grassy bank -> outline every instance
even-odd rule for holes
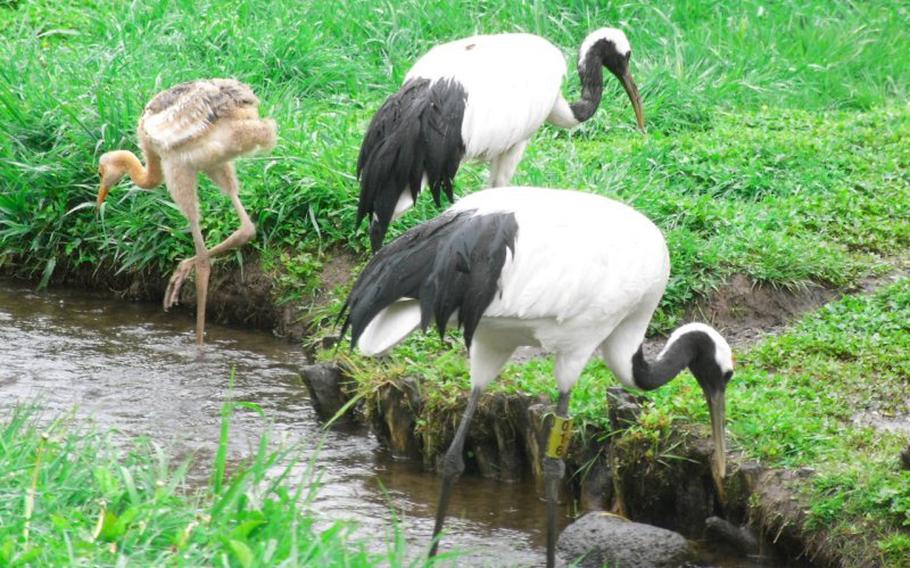
[[[610,24],[626,27],[634,48],[633,71],[642,91],[651,135],[638,136],[622,90],[610,80],[603,107],[591,122],[571,133],[546,127],[536,136],[514,182],[521,184],[579,188],[620,198],[643,210],[668,233],[675,270],[657,327],[670,325],[681,306],[736,271],[783,287],[814,281],[844,284],[876,266],[872,253],[889,252],[910,242],[905,140],[910,128],[910,112],[903,103],[910,80],[910,63],[899,47],[910,42],[908,7],[901,2],[851,5],[834,2],[733,3],[709,7],[685,1],[602,6],[505,1],[452,4],[437,1],[313,3],[246,1],[111,3],[70,0],[66,2],[12,2],[0,6],[0,129],[10,142],[0,146],[0,265],[38,278],[66,268],[166,273],[193,248],[185,221],[162,190],[152,193],[119,191],[99,220],[88,207],[96,188],[95,165],[101,152],[122,147],[135,149],[134,127],[143,105],[155,92],[179,81],[208,76],[234,76],[255,86],[265,113],[279,121],[280,142],[273,154],[244,162],[240,170],[245,200],[260,231],[255,246],[270,263],[291,249],[287,271],[313,276],[325,251],[338,244],[364,251],[365,234],[352,232],[358,186],[352,172],[365,123],[418,55],[441,40],[473,33],[524,30],[543,34],[565,50],[569,62],[587,31]],[[236,224],[230,205],[204,181],[205,229],[211,244],[226,236]],[[460,194],[484,184],[485,167],[468,165],[457,180]],[[425,199],[393,233],[435,214]],[[566,87],[570,97],[579,91],[574,75]]]
[[[0,423],[0,562],[4,566],[239,566],[373,566],[384,561],[394,566],[406,564],[404,542],[391,539],[384,554],[351,535],[353,524],[319,521],[307,508],[316,488],[313,478],[302,479],[289,475],[295,459],[293,450],[274,450],[264,437],[255,456],[225,477],[226,436],[212,469],[212,479],[203,487],[186,485],[187,463],[173,463],[162,449],[149,440],[139,440],[127,448],[112,446],[110,435],[92,430],[64,418],[47,423],[34,408],[19,407]]]
[[[808,534],[817,533],[836,545],[845,565],[910,567],[910,471],[900,471],[899,452],[909,444],[905,433],[876,429],[868,419],[873,412],[907,421],[907,396],[910,386],[910,279],[905,278],[869,296],[847,296],[808,316],[783,335],[771,337],[738,356],[737,372],[727,391],[728,433],[732,449],[769,467],[814,469],[800,489],[810,504]],[[423,403],[417,429],[440,429],[439,417],[454,418],[464,406],[469,388],[468,367],[461,348],[441,343],[436,336],[419,336],[398,347],[389,361],[381,363],[343,355],[344,362],[369,401],[379,383],[420,376]],[[613,442],[649,448],[642,459],[663,463],[671,462],[680,431],[708,436],[709,421],[702,391],[688,373],[659,390],[645,394],[646,402],[637,425],[625,431]],[[589,365],[573,392],[570,410],[580,434],[576,443],[593,443],[585,434],[611,432],[606,405],[606,389],[617,383],[603,363],[596,360]],[[556,399],[552,360],[537,359],[521,364],[510,364],[490,388],[490,392],[522,392]]]

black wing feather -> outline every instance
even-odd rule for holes
[[[432,321],[441,336],[453,314],[458,313],[458,324],[464,331],[465,343],[470,347],[474,333],[484,313],[496,294],[508,250],[513,253],[518,229],[513,213],[475,215],[473,210],[447,213],[412,229],[379,251],[362,271],[346,301],[339,317],[344,317],[342,336],[350,327],[353,347],[371,320],[383,310],[404,297],[420,300],[422,329],[426,330]]]
[[[427,79],[415,79],[407,82],[397,93],[388,98],[373,118],[364,137],[358,160],[357,172],[361,188],[356,223],[358,227],[364,218],[369,218],[371,225],[371,243],[374,253],[381,245],[402,191],[410,190],[412,198],[416,201],[425,174],[437,207],[441,204],[441,192],[454,202],[452,182],[465,152],[461,129],[467,97],[462,86],[454,80],[440,80],[433,83]]]

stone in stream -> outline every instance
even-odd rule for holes
[[[343,393],[341,386],[344,376],[338,367],[330,362],[304,366],[301,372],[306,386],[310,394],[311,401],[317,413],[322,420],[330,420],[342,408],[347,401],[347,397]],[[346,421],[348,416],[343,416],[339,421]]]
[[[676,568],[691,558],[692,552],[686,539],[680,534],[654,526],[634,522],[610,513],[592,512],[582,517],[567,527],[558,538],[557,548],[563,559],[570,562],[580,559],[578,566],[585,567],[619,566],[623,568]]]
[[[711,516],[705,520],[708,536],[712,538],[723,542],[733,547],[742,555],[749,555],[759,553],[759,541],[753,531],[746,526],[740,527],[733,524],[728,521],[715,516]]]

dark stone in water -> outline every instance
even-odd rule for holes
[[[311,401],[317,413],[322,420],[328,420],[334,417],[348,400],[342,390],[343,374],[338,367],[330,363],[321,363],[303,367],[302,374],[305,384],[310,394]],[[339,418],[338,422],[343,422],[350,419],[346,415]]]
[[[723,542],[731,546],[741,554],[746,555],[755,554],[759,552],[759,542],[753,531],[746,526],[739,527],[719,517],[713,516],[705,520],[708,536],[712,538]]]
[[[609,513],[594,512],[586,515],[567,527],[559,537],[557,547],[560,554],[567,562],[582,558],[577,565],[583,567],[620,566],[624,568],[676,568],[691,558],[692,552],[686,539],[678,533],[649,525],[633,522]]]

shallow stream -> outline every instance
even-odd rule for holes
[[[430,540],[439,479],[413,462],[393,460],[367,431],[360,429],[323,431],[297,372],[307,362],[302,351],[267,334],[208,324],[208,342],[202,352],[195,347],[191,317],[184,312],[164,313],[158,305],[131,303],[114,299],[108,294],[62,289],[37,292],[30,285],[0,280],[0,413],[18,403],[39,402],[49,417],[73,412],[105,429],[116,429],[124,442],[135,436],[146,436],[178,456],[194,456],[197,477],[204,477],[218,441],[221,408],[232,367],[236,373],[232,399],[255,402],[263,408],[266,418],[240,410],[232,423],[231,458],[237,461],[252,452],[261,434],[270,427],[274,438],[303,443],[305,460],[309,458],[322,436],[326,436],[315,462],[323,477],[314,508],[328,519],[350,519],[359,523],[359,534],[373,542],[385,542],[396,518],[415,555]],[[544,506],[529,483],[505,483],[467,475],[456,485],[443,548],[470,551],[470,565],[537,566],[544,560]],[[711,566],[751,566],[738,561],[711,557]]]

